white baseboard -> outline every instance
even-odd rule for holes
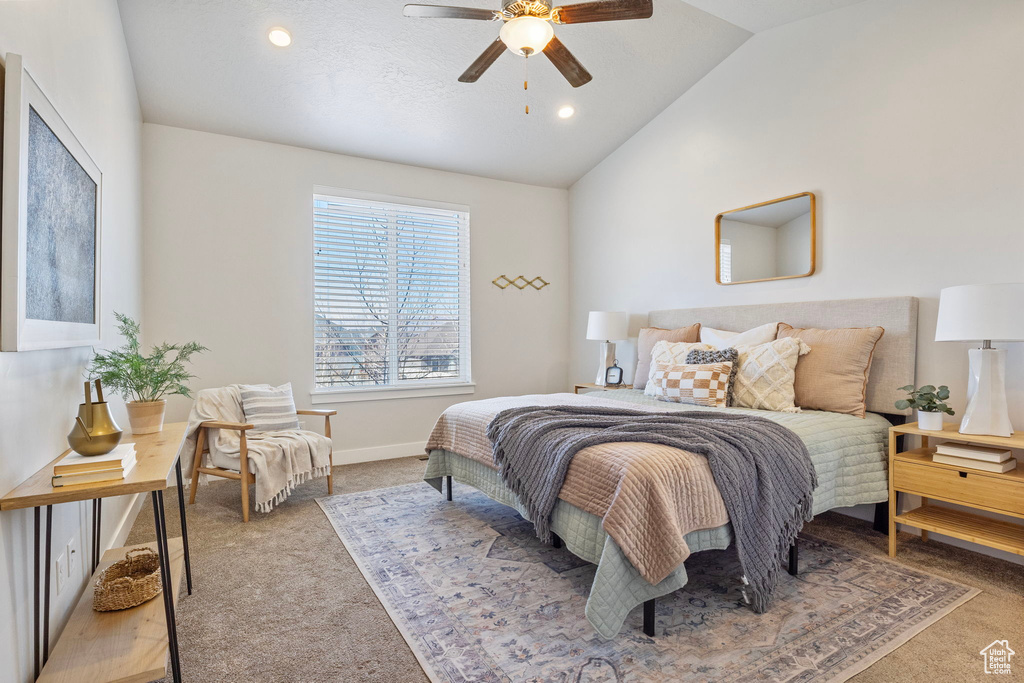
[[[134,498],[126,510],[116,529],[116,531],[108,543],[104,545],[103,551],[113,548],[122,547],[126,545],[126,540],[146,498],[144,494],[134,494]]]
[[[425,450],[426,442],[412,442],[407,443],[356,449],[340,450],[335,450],[333,454],[334,465],[341,465],[422,455],[426,455]]]

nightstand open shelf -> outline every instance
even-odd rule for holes
[[[928,531],[933,532],[1017,554],[1024,555],[1024,525],[1017,524],[989,518],[956,509],[926,504],[897,516],[894,521]]]
[[[896,546],[896,523],[903,524],[921,529],[924,541],[933,532],[1024,556],[1024,524],[995,519],[958,509],[929,504],[929,500],[937,500],[1013,517],[1024,518],[1024,466],[1005,473],[998,473],[935,462],[931,459],[936,449],[928,447],[931,438],[1008,448],[1024,448],[1024,434],[1017,433],[1010,437],[959,434],[956,424],[947,424],[941,432],[921,430],[914,424],[894,426],[890,431],[890,451],[889,474],[890,498],[889,554],[894,557]],[[898,492],[919,495],[923,501],[920,507],[897,515],[896,497]],[[896,453],[897,435],[912,434],[922,437],[922,447]]]

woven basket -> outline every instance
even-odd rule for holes
[[[130,608],[146,602],[161,592],[161,573],[158,553],[149,548],[141,547],[129,550],[126,554],[126,559],[116,562],[102,572],[95,583],[93,607],[95,611],[112,611]]]

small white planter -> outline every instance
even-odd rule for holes
[[[943,421],[942,417],[943,413],[939,412],[930,412],[918,411],[918,427],[923,430],[932,431],[941,431],[943,428]]]

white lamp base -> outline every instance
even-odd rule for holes
[[[1009,416],[1005,388],[1006,349],[981,348],[969,350],[969,366],[968,405],[959,430],[963,434],[990,435],[1007,437],[1012,435],[1013,431]]]
[[[609,341],[606,341],[601,344],[599,360],[599,366],[596,379],[595,384],[599,386],[606,386],[606,372],[608,368],[613,366],[615,362],[615,344]]]

